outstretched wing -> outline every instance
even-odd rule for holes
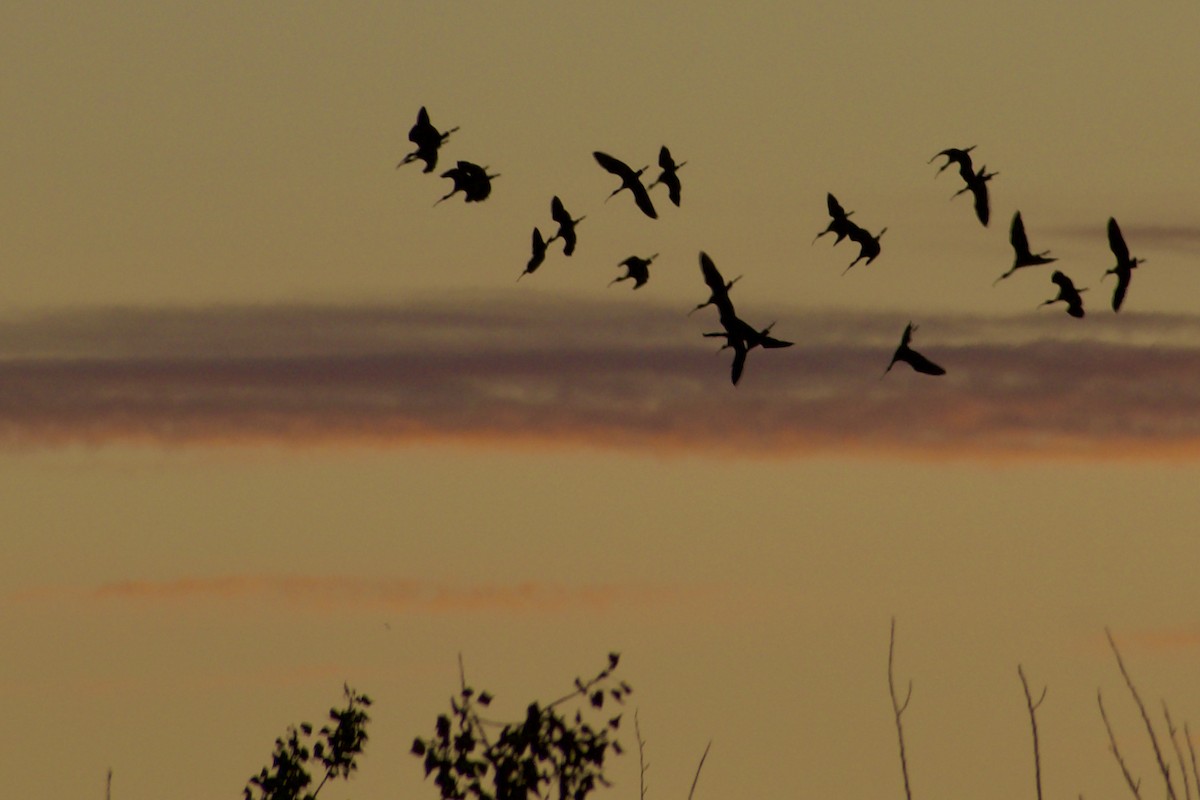
[[[909,348],[901,348],[897,353],[893,360],[899,359],[906,362],[917,372],[930,375],[944,375],[946,370],[916,351]]]
[[[551,207],[551,217],[561,226],[569,226],[573,221],[569,214],[566,210],[559,197],[556,195],[552,198]]]
[[[1110,247],[1117,259],[1119,263],[1124,262],[1129,260],[1129,251],[1115,218],[1110,218],[1107,226],[1107,230]]]
[[[1114,312],[1119,311],[1124,299],[1126,292],[1131,281],[1132,274],[1131,270],[1125,269],[1121,269],[1116,272],[1117,278],[1117,283],[1112,300],[1112,307]]]
[[[658,159],[658,163],[662,170],[669,172],[675,170],[675,163],[673,160],[668,147],[665,145],[661,147]]]
[[[846,219],[847,215],[844,209],[837,200],[831,193],[827,193],[827,206],[830,217],[836,220]]]
[[[647,190],[635,176],[630,188],[639,209],[650,218],[657,219],[657,214]]]
[[[987,226],[990,215],[988,192],[987,186],[985,181],[980,180],[971,187],[974,197],[974,206],[977,217],[983,226]]]
[[[1014,215],[1010,230],[1010,242],[1018,255],[1025,255],[1029,254],[1029,247],[1023,223],[1020,212],[1018,210]]]
[[[624,180],[635,176],[634,171],[627,165],[618,159],[600,151],[594,151],[593,155],[596,161],[606,170],[620,177]]]

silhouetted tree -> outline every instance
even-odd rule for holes
[[[356,757],[361,754],[368,737],[364,729],[369,718],[364,709],[372,705],[369,698],[344,684],[345,708],[330,708],[329,719],[333,724],[322,727],[313,744],[313,726],[308,723],[289,727],[286,736],[277,739],[270,769],[264,767],[259,774],[250,778],[244,792],[245,800],[313,800],[330,778],[348,778],[357,767]],[[321,781],[311,793],[304,790],[313,782],[308,766],[312,762],[325,770]]]
[[[595,726],[585,720],[584,711],[601,712],[608,698],[620,705],[633,690],[627,683],[612,678],[620,656],[611,652],[607,666],[589,681],[576,678],[572,692],[544,706],[534,701],[527,707],[524,719],[509,724],[483,719],[478,710],[491,704],[492,694],[469,687],[460,668],[460,692],[450,699],[451,713],[438,716],[430,739],[416,738],[411,753],[423,759],[426,777],[433,775],[442,800],[527,800],[556,793],[558,800],[582,800],[599,785],[608,786],[603,771],[608,748],[619,754],[623,751],[615,736],[621,720],[620,713]],[[579,704],[573,714],[559,710],[574,700]],[[498,729],[493,739],[488,732]]]

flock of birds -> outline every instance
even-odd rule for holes
[[[689,314],[710,305],[717,309],[722,330],[702,334],[725,340],[721,348],[734,351],[730,377],[734,386],[740,380],[749,350],[784,348],[794,343],[770,336],[773,323],[760,330],[737,315],[729,292],[740,277],[726,281],[706,252],[699,253],[701,273],[710,293],[708,300],[697,305]],[[682,186],[677,172],[687,162],[675,162],[667,146],[660,147],[658,176],[652,183],[644,184],[641,178],[649,166],[634,170],[624,162],[602,151],[592,153],[599,166],[622,180],[605,201],[628,190],[638,208],[650,219],[659,218],[649,191],[660,184],[667,188],[669,201],[680,207]],[[976,169],[970,156],[973,146],[940,150],[929,162],[946,157],[934,177],[956,164],[964,185],[950,199],[969,192],[973,196],[975,216],[985,228],[991,216],[987,183],[1000,173],[987,171],[986,165]],[[831,192],[826,196],[830,222],[812,241],[831,233],[835,235],[835,246],[848,239],[859,246],[859,254],[843,271],[843,275],[861,261],[868,265],[882,253],[881,239],[887,227],[874,234],[850,219],[854,211],[846,211]],[[518,280],[534,272],[544,263],[552,243],[562,239],[564,257],[573,255],[577,242],[576,227],[587,216],[573,217],[556,194],[551,201],[551,216],[558,229],[547,239],[536,225],[532,233],[530,257]],[[416,149],[404,156],[397,167],[423,160],[425,173],[435,172],[440,148],[458,128],[440,131],[431,123],[426,107],[422,107],[408,137]],[[480,202],[490,197],[492,180],[500,176],[475,163],[459,159],[455,166],[441,173],[442,178],[453,180],[453,189],[434,203],[435,206],[462,191],[465,202]],[[1107,220],[1108,244],[1118,262],[1103,275],[1116,275],[1117,283],[1111,302],[1114,313],[1120,309],[1132,278],[1132,270],[1146,260],[1132,257],[1115,218]],[[996,279],[993,286],[1023,268],[1056,262],[1047,251],[1032,252],[1019,210],[1013,214],[1009,239],[1015,254],[1011,268]],[[918,327],[909,321],[884,375],[898,362],[906,363],[917,373],[943,376],[946,370],[909,346]],[[1084,315],[1081,294],[1088,289],[1079,287],[1060,269],[1050,275],[1059,292],[1040,306],[1064,301],[1068,315],[1081,319]],[[632,255],[618,264],[626,269],[608,285],[631,279],[634,290],[646,284],[656,253],[647,257]]]

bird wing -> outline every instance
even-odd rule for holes
[[[658,159],[659,166],[665,171],[670,172],[675,169],[675,164],[671,156],[669,149],[665,145],[661,147]]]
[[[1115,218],[1109,218],[1107,229],[1110,247],[1119,262],[1124,262],[1129,260],[1129,251]]]
[[[623,162],[605,153],[595,150],[593,154],[596,161],[606,170],[614,174],[619,176],[624,180],[635,175],[634,171],[627,165]]]
[[[906,347],[903,347],[898,350],[896,355],[893,360],[899,359],[907,363],[917,372],[930,375],[944,375],[946,370],[916,351]]]
[[[1059,270],[1055,270],[1051,276],[1051,280],[1064,292],[1074,291],[1075,287],[1069,277]]]
[[[657,219],[657,214],[647,190],[635,176],[633,181],[630,187],[635,199],[637,206],[650,218]]]
[[[1132,272],[1128,269],[1121,269],[1116,272],[1117,278],[1117,283],[1112,300],[1112,307],[1114,312],[1119,311],[1124,299],[1126,292],[1131,281]]]
[[[740,340],[730,336],[730,345],[734,352],[734,357],[731,368],[731,382],[736,386],[741,376],[744,369],[747,354],[747,350]]]
[[[556,194],[552,199],[551,206],[551,217],[561,226],[570,226],[572,219],[559,198]]]
[[[831,193],[827,193],[827,207],[830,215],[834,220],[844,219],[847,215],[844,209],[837,200]]]
[[[1029,255],[1029,247],[1020,211],[1014,213],[1010,231],[1010,242],[1018,256],[1025,256]]]
[[[668,190],[669,198],[673,204],[679,207],[681,200],[681,183],[677,175],[673,172],[666,173],[663,182],[667,184]]]
[[[971,186],[974,197],[974,207],[978,218],[983,225],[987,226],[989,220],[990,212],[987,186],[985,182],[981,180]]]
[[[410,130],[409,135],[409,140],[420,146],[423,141],[428,141],[431,135],[436,138],[437,134],[436,130],[432,127],[426,107],[422,106],[418,113],[417,121]]]
[[[906,327],[902,335],[900,346],[900,349],[907,348],[911,340],[914,327],[910,321]]]

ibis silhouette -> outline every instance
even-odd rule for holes
[[[961,173],[966,185],[952,196],[952,198],[969,191],[974,195],[974,207],[976,215],[982,225],[987,226],[990,214],[988,190],[986,183],[1000,173],[996,172],[988,173],[985,166],[973,173],[966,169],[962,169]]]
[[[1107,227],[1108,236],[1110,247],[1117,260],[1117,265],[1107,270],[1102,278],[1110,274],[1115,274],[1117,278],[1117,284],[1112,299],[1112,307],[1114,312],[1119,311],[1122,304],[1132,277],[1132,270],[1146,259],[1132,258],[1115,218],[1110,218]]]
[[[552,198],[551,211],[552,218],[558,223],[558,231],[546,241],[546,245],[557,239],[562,239],[564,243],[563,255],[570,256],[574,253],[577,240],[575,226],[584,219],[586,215],[573,219],[557,195]]]
[[[676,171],[688,162],[675,163],[668,148],[664,145],[660,150],[658,161],[661,171],[658,177],[647,187],[647,191],[660,184],[667,186],[670,200],[676,207],[680,207],[681,195],[681,184]]]
[[[973,167],[969,153],[976,148],[974,145],[966,148],[948,148],[941,151],[932,157],[927,163],[932,164],[934,160],[943,156],[947,158],[946,163],[940,166],[937,173],[935,173],[935,178],[952,165],[957,163],[959,165],[960,173],[964,175],[973,174]]]
[[[459,160],[455,167],[443,172],[441,177],[453,179],[454,188],[433,204],[436,206],[460,191],[464,192],[465,202],[481,202],[489,196],[491,191],[491,180],[500,176],[496,174],[489,174],[486,166],[482,167],[471,162]]]
[[[723,331],[703,333],[707,337],[720,337],[726,340],[721,349],[734,349],[731,377],[734,386],[740,380],[748,351],[756,346],[771,349],[791,346],[792,342],[780,340],[769,335],[773,324],[760,331],[737,316],[728,292],[737,278],[731,281],[725,281],[709,256],[702,251],[699,257],[702,274],[710,290],[710,300],[697,306],[693,311],[710,304],[716,305]]]
[[[658,252],[646,258],[631,256],[619,262],[619,266],[625,266],[626,274],[616,278],[608,285],[627,280],[633,280],[635,291],[647,282],[649,277],[649,265],[657,258]]]
[[[860,253],[843,272],[843,275],[861,260],[865,259],[865,264],[870,264],[881,252],[880,238],[888,230],[885,226],[878,235],[872,235],[865,229],[853,223],[849,223],[851,227],[845,235],[860,246]]]
[[[910,321],[903,332],[900,343],[884,373],[889,372],[896,362],[900,361],[909,364],[916,372],[936,376],[945,374],[945,369],[930,360],[910,347],[912,335],[919,328]]]
[[[1051,280],[1060,288],[1057,296],[1040,304],[1042,306],[1062,301],[1067,304],[1067,314],[1080,319],[1085,315],[1080,294],[1087,288],[1080,289],[1076,288],[1070,278],[1061,271],[1057,270],[1052,273]]]
[[[657,213],[650,198],[645,186],[641,183],[640,177],[647,167],[635,171],[623,162],[605,153],[598,151],[593,151],[594,158],[604,169],[621,178],[623,184],[612,192],[606,200],[611,198],[623,190],[629,190],[634,197],[637,205],[648,217],[656,219]]]
[[[855,212],[846,212],[832,193],[827,193],[827,207],[831,220],[827,227],[814,238],[813,243],[826,234],[831,233],[836,234],[835,246],[848,236],[855,225],[847,219]]]
[[[457,126],[441,133],[432,125],[426,108],[422,106],[418,114],[417,121],[410,130],[408,137],[416,146],[416,150],[406,155],[397,166],[398,168],[415,160],[423,160],[426,165],[422,172],[431,173],[436,167],[439,149],[452,133],[458,130]]]
[[[1042,265],[1056,261],[1056,257],[1049,257],[1049,250],[1032,253],[1029,246],[1021,214],[1018,210],[1014,215],[1010,229],[1010,241],[1015,253],[1013,265],[1009,270],[994,281],[993,286],[1023,267]]]
[[[535,227],[532,234],[532,255],[526,266],[525,271],[518,276],[518,281],[527,274],[533,274],[543,262],[545,258],[548,242],[543,237],[539,229]]]

